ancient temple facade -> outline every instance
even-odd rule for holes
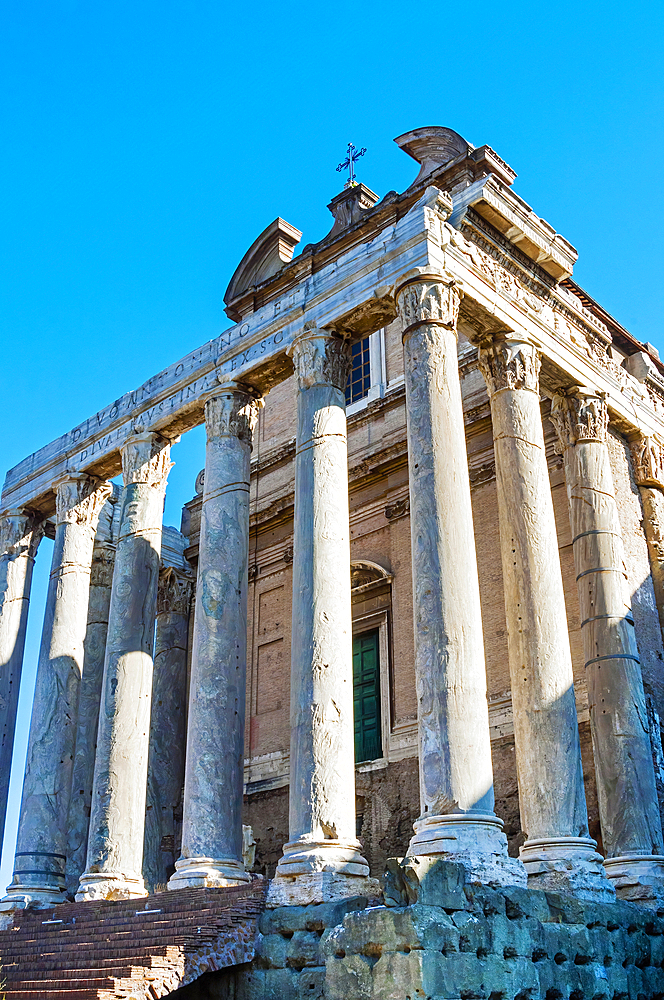
[[[213,997],[504,998],[568,1000],[664,996],[664,761],[660,720],[664,713],[664,368],[653,345],[639,342],[573,281],[576,250],[514,192],[515,173],[488,145],[476,149],[449,128],[416,128],[395,141],[420,167],[408,190],[382,197],[354,182],[332,200],[330,234],[294,255],[301,233],[279,217],[257,238],[238,266],[224,298],[231,327],[8,471],[2,495],[0,566],[0,801],[4,820],[33,564],[43,534],[55,540],[33,708],[13,879],[0,904],[0,959],[13,997]],[[207,455],[178,528],[161,523],[169,470],[181,435],[204,422]]]

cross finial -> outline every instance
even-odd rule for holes
[[[345,189],[356,186],[356,182],[354,172],[354,162],[366,152],[366,148],[357,151],[355,145],[349,142],[347,155],[346,159],[336,167],[338,172],[348,168],[349,176],[344,186]]]

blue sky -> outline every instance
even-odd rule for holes
[[[0,219],[0,404],[4,432],[0,446],[0,475],[31,452],[230,325],[222,310],[224,289],[248,245],[279,214],[304,232],[301,246],[324,237],[332,222],[326,206],[343,185],[336,168],[349,141],[367,147],[357,177],[379,194],[408,187],[418,168],[391,140],[414,126],[450,125],[475,145],[490,144],[518,173],[514,189],[579,250],[575,279],[639,339],[664,349],[661,231],[664,223],[660,175],[664,157],[662,64],[664,7],[661,3],[552,5],[476,3],[426,6],[393,2],[236,4],[199,0],[44,0],[0,3],[0,127],[2,138]],[[9,881],[31,696],[51,544],[44,543],[37,562],[10,807],[0,887]],[[165,521],[178,526],[180,505],[192,496],[195,476],[203,464],[203,436],[199,428],[174,448]]]

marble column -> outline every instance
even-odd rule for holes
[[[181,567],[165,566],[160,571],[158,591],[147,788],[147,798],[143,862],[143,874],[149,892],[162,891],[175,870],[176,842],[181,829],[186,735],[187,647],[190,608],[194,579],[192,571],[183,557]]]
[[[115,554],[119,525],[120,506],[119,501],[120,487],[114,484],[113,491],[101,510],[93,547],[83,671],[79,695],[79,707],[67,830],[67,857],[65,869],[67,895],[73,897],[78,889],[79,879],[85,868],[94,771],[98,722]]]
[[[490,398],[493,432],[502,563],[521,824],[527,839],[520,852],[532,888],[572,892],[582,897],[610,899],[615,893],[607,880],[595,842],[589,835],[571,656],[556,529],[543,434],[539,394],[540,357],[534,345],[515,339],[494,341],[479,348],[479,363]]]
[[[351,357],[346,343],[324,330],[307,327],[290,348],[298,384],[293,563],[290,714],[291,729],[290,762],[289,833],[270,891],[269,905],[316,902],[376,892],[367,876],[370,870],[356,838],[349,518],[345,391]]]
[[[421,814],[408,850],[410,856],[442,856],[462,863],[473,881],[525,884],[526,876],[521,863],[508,857],[502,821],[495,816],[482,623],[461,391],[458,371],[456,326],[461,294],[453,282],[438,274],[421,274],[404,281],[395,295],[403,329],[409,469],[416,682],[418,709]]]
[[[201,519],[188,718],[181,856],[168,885],[169,889],[227,885],[249,880],[242,858],[242,820],[246,675],[250,462],[252,435],[258,412],[257,396],[251,389],[231,382],[220,386],[205,404],[207,443]]]
[[[601,826],[606,857],[605,868],[620,897],[644,901],[664,888],[664,853],[641,669],[625,573],[623,543],[606,440],[608,413],[604,397],[592,391],[574,389],[554,397],[550,416],[557,432],[564,460],[579,600]]]
[[[153,659],[153,646],[165,487],[170,466],[170,445],[156,434],[144,433],[132,435],[121,449],[124,485],[120,501],[121,511],[113,577],[98,728],[86,870],[80,880],[76,900],[129,898],[147,894],[141,873],[143,848]]]
[[[37,549],[43,533],[40,519],[25,511],[9,509],[0,518],[0,813],[0,846],[3,839],[10,777],[17,707],[24,651],[33,567]]]
[[[56,485],[56,532],[38,665],[25,772],[13,880],[2,903],[2,910],[33,905],[46,906],[65,901],[65,862],[67,842],[67,823],[83,661],[93,544],[99,513],[111,489],[110,484],[101,484],[82,474],[71,474]]]
[[[643,524],[648,548],[654,592],[662,631],[664,636],[664,444],[655,437],[641,434],[630,442],[636,482],[639,488],[644,515]]]

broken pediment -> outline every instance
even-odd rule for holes
[[[474,147],[453,130],[449,128],[437,126],[417,128],[394,139],[397,145],[421,165],[420,171],[412,186],[420,184],[423,180],[440,167],[460,157],[467,155]]]
[[[247,294],[257,285],[276,274],[284,265],[292,260],[295,246],[299,243],[302,233],[279,216],[265,229],[246,252],[235,271],[224,296],[225,310],[230,319],[238,323],[246,310],[245,303]]]

